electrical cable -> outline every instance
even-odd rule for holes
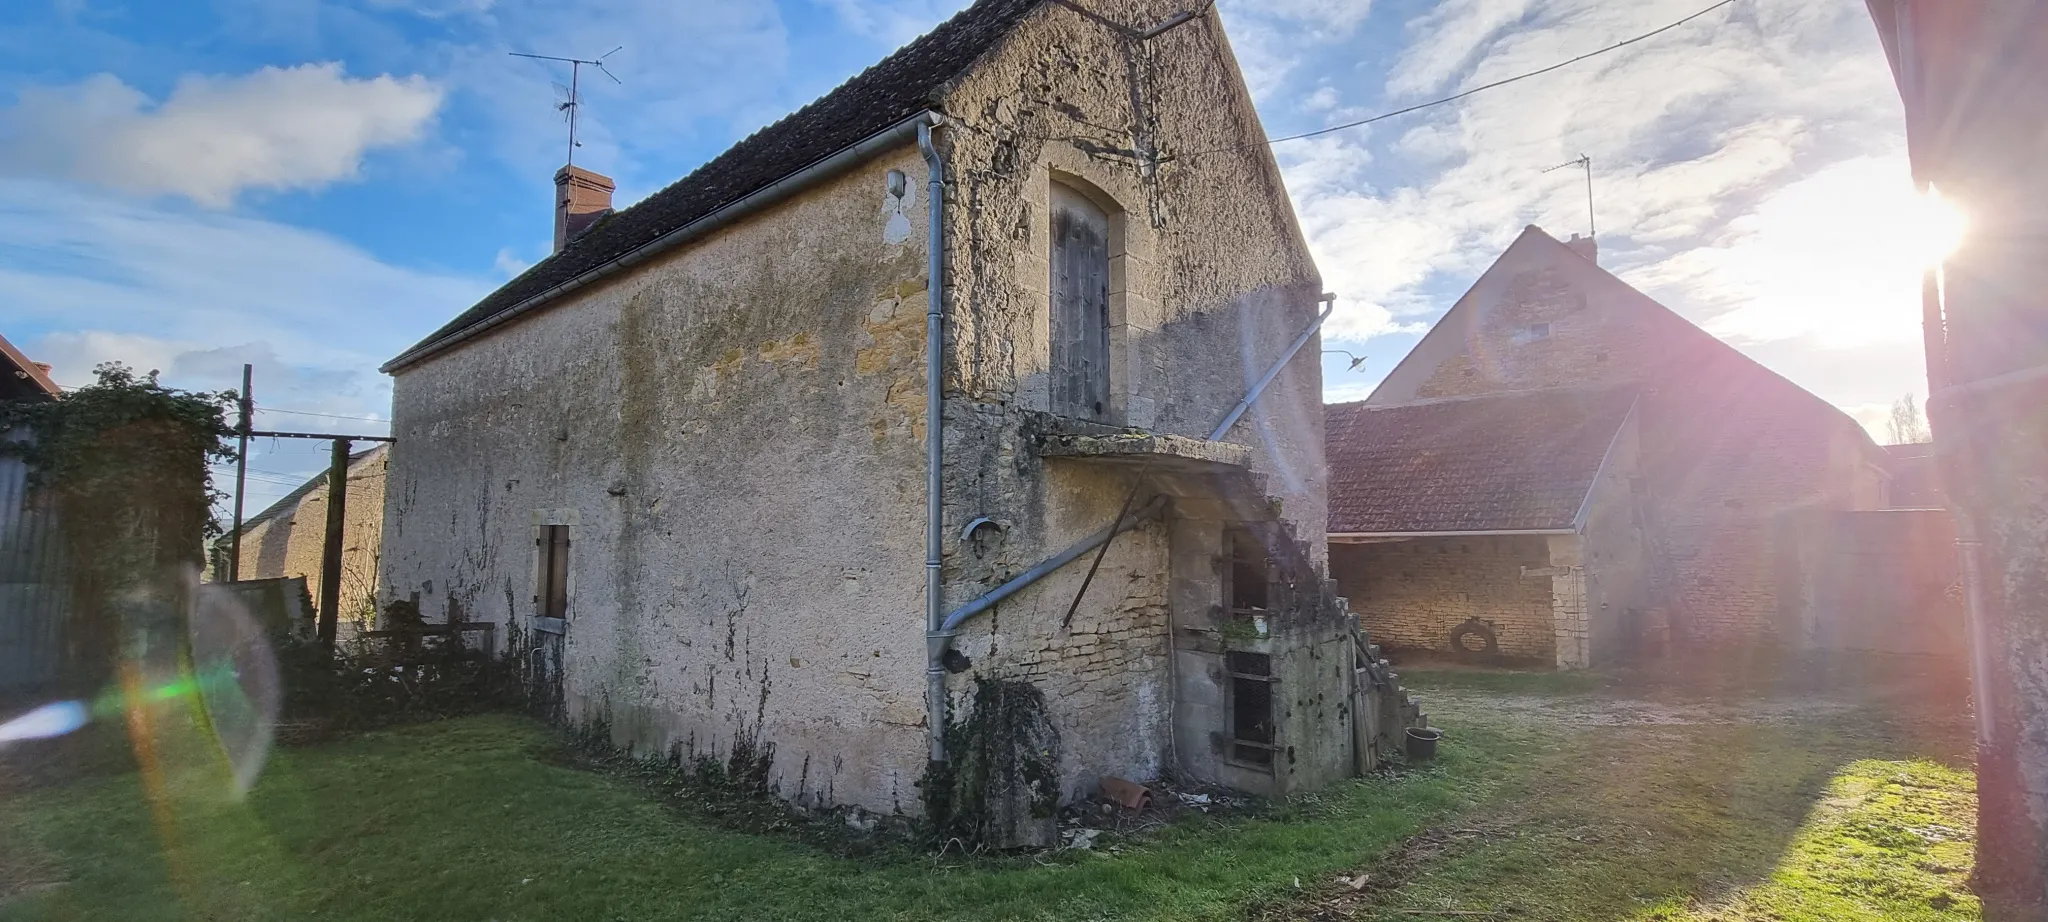
[[[1486,84],[1445,97],[1354,121],[1303,133],[1268,139],[1262,144],[1269,145],[1319,136],[1366,125],[1455,101],[1489,90],[1552,72],[1648,39],[1681,26],[1737,1],[1733,0],[1721,0],[1690,15],[1658,28],[1552,65]],[[1249,149],[1251,144],[1198,151],[1161,159],[1165,160]]]
[[[389,420],[377,417],[342,415],[259,406],[255,408],[256,412],[272,412],[303,416],[343,420],[369,421],[388,424]]]

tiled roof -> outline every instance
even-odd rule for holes
[[[981,0],[810,104],[742,140],[680,180],[628,208],[616,212],[561,250],[530,268],[414,346],[408,354],[514,308],[560,284],[595,269],[930,108],[936,95],[1003,39],[1016,24],[1045,0]]]
[[[1326,406],[1329,482],[1329,531],[1333,534],[1497,531],[1570,528],[1635,398],[1631,390],[1549,390],[1524,393],[1437,401],[1386,407],[1349,403]]]
[[[0,337],[0,399],[46,399],[59,395],[60,391],[43,367],[29,360],[4,337]]]

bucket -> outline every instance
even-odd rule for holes
[[[1444,732],[1435,728],[1409,728],[1405,731],[1406,755],[1412,761],[1422,761],[1432,759],[1436,756],[1438,743]]]

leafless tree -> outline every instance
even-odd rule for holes
[[[1907,394],[1893,404],[1887,426],[1889,444],[1913,444],[1931,441],[1931,432],[1924,416],[1913,395]]]

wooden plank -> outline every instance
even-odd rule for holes
[[[1101,421],[1108,416],[1109,376],[1108,307],[1109,271],[1109,219],[1106,212],[1080,193],[1056,183],[1051,188],[1050,317],[1050,383],[1053,411],[1062,415]]]

